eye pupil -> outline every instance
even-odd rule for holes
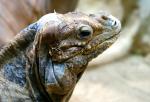
[[[88,38],[92,35],[93,31],[91,27],[89,26],[82,26],[79,31],[80,31],[78,35],[79,35],[80,38]]]
[[[85,30],[83,31],[81,31],[80,34],[81,37],[86,37],[90,35],[91,33],[91,31]]]

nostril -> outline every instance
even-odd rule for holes
[[[108,17],[104,15],[102,17],[103,20],[108,20]]]
[[[116,20],[115,22],[114,20],[114,26],[118,25],[117,24]]]
[[[116,20],[111,20],[109,21],[111,26],[113,27],[117,27],[117,25],[118,25]]]

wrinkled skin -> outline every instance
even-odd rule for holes
[[[27,85],[30,93],[30,96],[33,100],[41,102],[67,102],[69,99],[76,84],[82,75],[87,66],[89,61],[96,57],[104,51],[111,45],[115,42],[116,38],[117,38],[121,28],[120,22],[114,17],[108,14],[101,12],[96,14],[92,14],[88,15],[83,13],[77,12],[70,12],[72,13],[62,14],[54,13],[48,14],[44,16],[38,21],[25,29],[20,33],[16,36],[14,40],[5,46],[3,48],[0,52],[0,64],[4,69],[4,77],[9,80],[23,86]],[[17,56],[17,58],[13,58]]]

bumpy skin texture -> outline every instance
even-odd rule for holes
[[[76,84],[82,75],[87,66],[89,61],[96,57],[108,48],[112,44],[113,44],[118,36],[119,31],[120,33],[121,26],[120,22],[114,17],[105,13],[101,12],[96,14],[92,14],[88,15],[83,13],[77,12],[70,12],[72,13],[62,14],[54,13],[48,14],[44,16],[38,21],[26,28],[17,35],[11,42],[7,44],[1,49],[0,54],[0,64],[3,69],[3,73],[5,78],[10,81],[14,83],[19,85],[29,91],[29,95],[32,101],[43,102],[67,102],[71,95]],[[16,97],[8,96],[12,98]],[[0,96],[3,97],[3,95]]]

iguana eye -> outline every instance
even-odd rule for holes
[[[88,38],[92,35],[93,31],[93,29],[89,26],[84,26],[86,25],[82,26],[79,28],[79,32],[78,37],[81,39]]]

